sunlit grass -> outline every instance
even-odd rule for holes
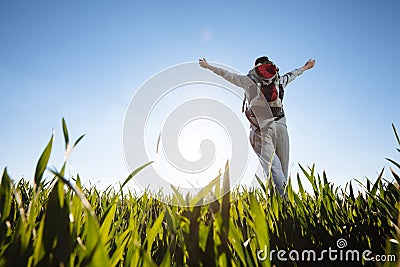
[[[203,191],[190,204],[176,189],[171,202],[182,205],[168,205],[161,202],[148,193],[138,196],[122,188],[146,165],[140,167],[122,182],[119,190],[112,187],[99,191],[95,186],[83,187],[79,176],[72,180],[64,178],[65,162],[60,170],[51,169],[55,179],[48,181],[42,179],[51,153],[53,141],[52,136],[37,164],[34,181],[21,180],[13,182],[5,168],[2,177],[0,191],[0,266],[242,266],[272,266],[270,260],[260,261],[256,253],[261,249],[312,249],[319,251],[335,246],[339,238],[347,239],[347,247],[362,251],[367,249],[378,255],[389,254],[399,255],[400,228],[400,179],[395,170],[391,170],[392,177],[385,179],[382,172],[374,182],[367,181],[362,193],[354,192],[350,182],[344,190],[329,182],[325,174],[315,174],[314,167],[302,168],[302,174],[311,185],[312,192],[305,192],[299,174],[297,178],[299,190],[293,191],[290,180],[286,190],[287,195],[282,198],[271,183],[260,182],[260,188],[229,191],[229,166]],[[69,154],[83,136],[71,146],[66,125],[63,119],[62,124],[65,139],[66,163]],[[341,266],[376,265],[366,262],[326,262],[314,266]],[[196,206],[206,197],[216,199],[210,203]],[[297,266],[293,262],[277,262],[277,266]],[[400,166],[395,160],[389,159],[398,172]],[[312,263],[299,262],[298,266],[312,266]],[[397,266],[392,262],[383,266]],[[400,141],[393,126],[399,145]]]

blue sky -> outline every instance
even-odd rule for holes
[[[63,142],[60,118],[65,117],[72,136],[87,135],[70,157],[70,172],[73,176],[78,172],[87,182],[108,184],[124,180],[129,172],[124,163],[122,140],[123,120],[130,99],[143,82],[156,73],[170,66],[196,60],[201,57],[230,66],[244,73],[248,71],[257,57],[267,54],[285,72],[301,66],[311,57],[317,60],[316,67],[298,78],[287,88],[284,103],[287,115],[291,149],[290,173],[298,172],[297,163],[307,166],[315,163],[318,171],[326,170],[329,179],[337,184],[343,184],[350,179],[367,177],[374,179],[383,166],[389,166],[384,157],[398,158],[395,139],[391,127],[392,122],[400,128],[398,71],[400,58],[399,45],[400,20],[397,13],[400,5],[396,0],[373,1],[334,1],[196,1],[162,1],[158,2],[132,1],[73,1],[65,2],[43,1],[0,1],[0,96],[2,100],[0,107],[0,167],[6,167],[15,180],[22,176],[32,178],[37,161],[54,128],[56,138],[50,164],[58,167],[62,164]]]

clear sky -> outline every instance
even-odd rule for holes
[[[70,129],[70,136],[77,137],[85,133],[85,137],[70,158],[70,174],[74,175],[78,172],[86,182],[107,184],[124,180],[129,173],[124,161],[122,138],[124,114],[134,93],[149,77],[170,66],[204,57],[210,61],[226,64],[246,74],[257,57],[267,55],[285,72],[301,66],[310,58],[316,59],[317,63],[314,69],[305,73],[287,87],[284,101],[287,117],[291,149],[290,173],[295,174],[298,170],[297,163],[307,166],[315,163],[318,171],[326,170],[329,180],[339,185],[354,178],[375,178],[382,167],[389,166],[384,157],[398,158],[395,139],[391,127],[392,122],[400,129],[399,89],[398,76],[400,56],[399,48],[400,20],[398,15],[400,4],[397,0],[367,1],[309,1],[105,1],[0,1],[0,8],[0,128],[0,168],[7,166],[12,178],[32,178],[37,160],[54,130],[56,138],[50,164],[59,168],[62,163],[63,143],[61,118],[65,117]]]

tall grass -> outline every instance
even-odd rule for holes
[[[391,169],[392,178],[384,179],[383,170],[375,182],[367,181],[362,192],[355,193],[350,182],[345,190],[330,183],[325,174],[316,174],[314,167],[302,168],[302,173],[311,185],[313,192],[305,192],[298,173],[297,178],[299,190],[295,192],[289,180],[285,197],[281,197],[271,182],[260,182],[260,188],[229,191],[229,166],[194,200],[199,204],[206,197],[215,197],[214,202],[202,205],[184,205],[186,200],[177,190],[171,198],[176,205],[168,205],[161,202],[148,193],[138,196],[122,189],[136,173],[148,165],[141,166],[126,179],[118,189],[111,187],[99,191],[95,186],[83,187],[79,176],[72,180],[65,178],[64,173],[68,155],[81,140],[83,136],[71,145],[66,124],[63,118],[62,125],[64,135],[66,156],[60,170],[53,169],[54,178],[49,181],[43,178],[52,149],[53,137],[51,137],[38,162],[32,183],[23,179],[13,182],[5,168],[3,173],[0,188],[0,266],[271,266],[275,264],[279,266],[397,266],[395,262],[337,262],[326,260],[322,262],[283,262],[276,259],[261,261],[257,255],[261,249],[274,250],[294,250],[313,249],[320,252],[329,247],[335,247],[338,239],[343,238],[348,242],[347,248],[372,251],[374,255],[393,254],[400,260],[400,179],[397,172],[400,166],[395,160],[388,159],[397,170]],[[400,144],[396,129],[393,127],[397,140]]]

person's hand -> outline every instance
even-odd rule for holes
[[[209,66],[209,65],[205,58],[201,58],[203,59],[199,59],[199,65],[204,68],[208,68]]]
[[[309,59],[302,68],[304,70],[302,71],[308,70],[314,67],[315,63],[315,60],[311,59]]]

